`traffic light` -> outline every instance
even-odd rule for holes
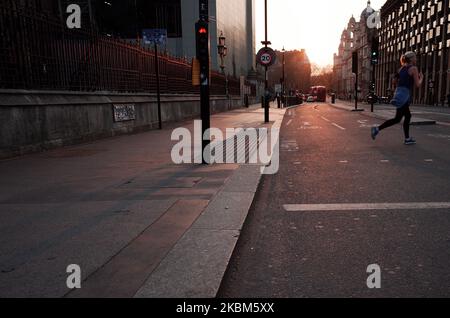
[[[196,39],[197,59],[200,65],[200,79],[201,85],[209,85],[210,71],[209,38],[209,32],[208,23],[204,21],[200,21],[196,23]]]
[[[209,36],[208,23],[203,21],[200,21],[196,23],[196,37],[197,55],[197,59],[202,63],[200,64],[205,64],[209,63]]]
[[[372,65],[377,65],[379,61],[379,41],[378,37],[374,37],[372,41],[371,56],[371,61]]]

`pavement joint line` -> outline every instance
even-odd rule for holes
[[[341,204],[287,204],[283,205],[284,210],[288,212],[316,212],[339,211],[347,211],[382,210],[418,210],[441,209],[450,209],[450,202],[417,202],[415,203],[359,203],[347,204],[349,203]]]

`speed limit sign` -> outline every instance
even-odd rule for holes
[[[268,67],[274,64],[276,60],[276,55],[275,51],[270,48],[263,48],[258,52],[257,57],[257,62],[261,65],[267,67]]]

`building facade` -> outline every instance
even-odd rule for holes
[[[196,56],[195,25],[199,18],[199,0],[137,0],[133,1],[115,0],[17,0],[23,2],[28,2],[42,6],[46,6],[65,17],[65,9],[70,3],[79,4],[82,9],[83,27],[92,26],[105,35],[135,41],[142,37],[142,29],[166,29],[168,37],[166,47],[161,48],[171,55],[189,60]],[[221,62],[218,53],[218,39],[222,32],[226,39],[226,45],[228,49],[228,55],[225,59],[225,72],[229,75],[236,77],[247,76],[249,72],[255,69],[256,60],[255,53],[255,0],[209,0],[211,52],[211,63],[213,70],[219,71]]]
[[[347,26],[342,33],[338,53],[334,55],[334,65],[333,69],[334,79],[334,85],[333,89],[341,99],[353,99],[355,92],[355,85],[356,77],[352,70],[352,56],[353,52],[358,52],[358,83],[359,97],[363,100],[370,92],[370,88],[372,80],[371,51],[372,40],[376,35],[376,28],[369,27],[367,21],[375,12],[368,0],[367,7],[362,11],[359,22],[352,16],[349,21]]]
[[[280,51],[276,51],[277,59],[275,64],[268,69],[269,86],[273,89],[277,85],[281,86],[283,75],[283,59],[285,63],[284,81],[285,79],[285,89],[287,93],[294,91],[299,91],[303,93],[308,93],[311,87],[311,63],[307,54],[306,50],[302,49],[300,50],[288,51],[284,52]]]
[[[418,55],[418,67],[424,75],[424,84],[420,89],[415,91],[413,103],[433,105],[444,105],[450,93],[450,56],[449,52],[450,44],[450,24],[448,23],[450,15],[450,7],[449,0],[388,0],[381,10],[381,19],[380,40],[381,44],[380,63],[377,67],[377,94],[385,96],[391,96],[394,88],[392,80],[400,67],[400,55],[408,51],[415,51]]]
[[[228,55],[225,59],[224,64],[226,73],[235,77],[247,76],[249,72],[255,69],[256,60],[255,25],[255,0],[242,0],[238,1],[220,0],[209,0],[210,22],[210,50],[212,67],[216,70],[220,70],[220,58],[218,54],[218,39],[221,34],[225,35],[228,51]],[[196,52],[195,39],[195,30],[194,26],[199,18],[198,0],[179,0],[181,8],[181,36],[169,38],[167,49],[173,55],[189,58],[194,57]]]

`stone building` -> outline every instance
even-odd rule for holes
[[[376,36],[376,28],[369,27],[368,21],[375,12],[370,5],[370,1],[368,1],[367,6],[362,12],[358,22],[354,16],[351,17],[346,27],[342,33],[338,53],[334,55],[334,65],[333,69],[334,77],[334,85],[333,89],[341,99],[353,99],[355,92],[355,75],[352,71],[352,53],[356,51],[358,54],[358,71],[358,82],[359,96],[362,100],[369,94],[372,76],[371,55],[371,47],[373,38]]]
[[[421,89],[415,91],[414,102],[418,104],[441,105],[445,104],[450,93],[450,56],[449,52],[450,44],[450,26],[448,22],[450,14],[450,7],[449,0],[388,0],[381,10],[381,28],[379,32],[381,44],[380,63],[377,67],[377,94],[385,96],[392,95],[393,88],[392,83],[393,76],[397,73],[400,66],[400,56],[407,51],[415,51],[418,55],[418,67],[424,74],[425,82]]]
[[[297,90],[304,93],[308,93],[311,86],[311,75],[312,71],[311,67],[311,63],[307,54],[306,50],[302,49],[300,50],[288,51],[284,52],[280,51],[276,51],[277,57],[276,63],[268,70],[269,85],[272,89],[277,85],[281,86],[281,82],[283,75],[283,57],[284,55],[285,67],[285,88],[286,92],[295,91]]]

